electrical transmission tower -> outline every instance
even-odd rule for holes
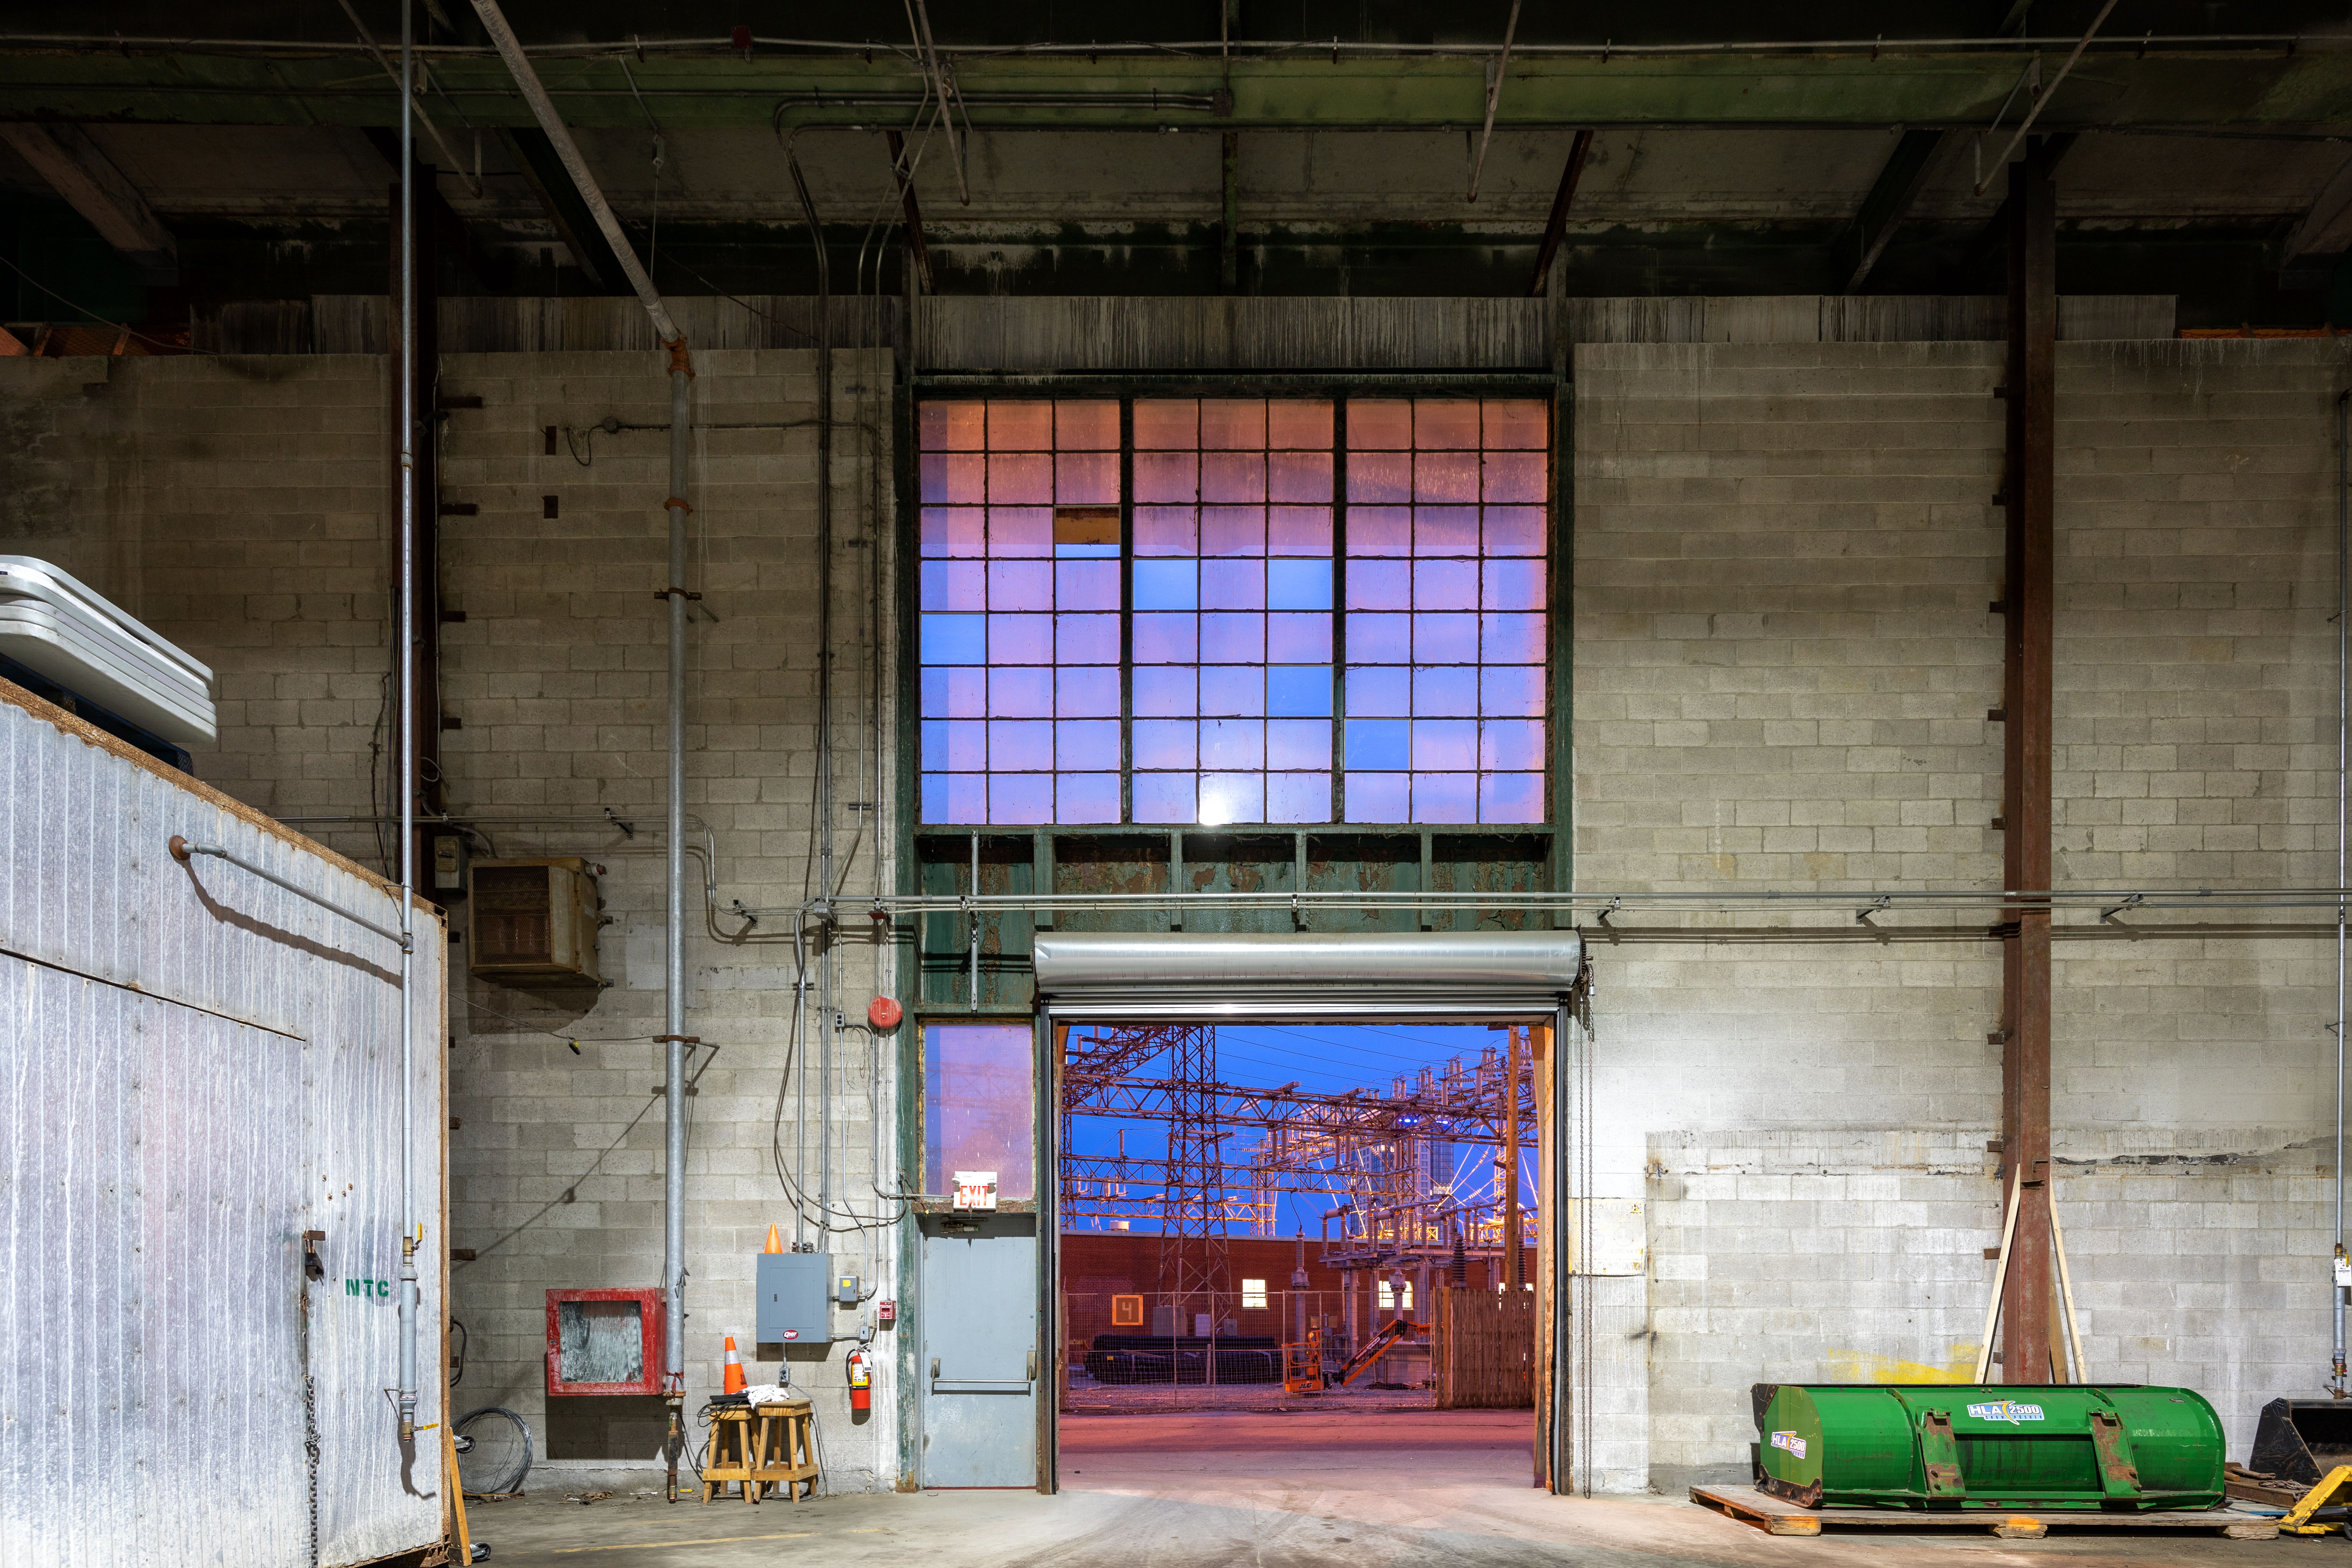
[[[1213,1319],[1229,1293],[1226,1237],[1222,1220],[1225,1205],[1225,1180],[1221,1144],[1226,1134],[1220,1113],[1215,1028],[1209,1026],[1172,1026],[1162,1028],[1170,1050],[1168,1152],[1160,1247],[1159,1273],[1162,1296],[1175,1307],[1177,1333],[1193,1332],[1192,1317],[1201,1312]]]

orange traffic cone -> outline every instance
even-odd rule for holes
[[[763,1251],[767,1254],[782,1254],[784,1250],[781,1238],[779,1226],[772,1223],[768,1229],[766,1242]]]
[[[724,1373],[722,1392],[730,1394],[740,1393],[746,1387],[745,1373],[735,1342],[731,1336],[727,1336],[724,1344]]]

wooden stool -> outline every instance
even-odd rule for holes
[[[807,1481],[809,1497],[814,1497],[820,1472],[814,1449],[813,1412],[809,1401],[799,1400],[782,1404],[768,1404],[752,1407],[759,1416],[750,1473],[756,1491],[781,1485],[784,1496],[796,1503],[801,1499],[800,1483]]]
[[[754,1479],[752,1466],[753,1408],[747,1406],[712,1410],[713,1418],[706,1467],[701,1472],[703,1503],[709,1503],[732,1485],[740,1487],[743,1501],[757,1503],[761,1489]]]

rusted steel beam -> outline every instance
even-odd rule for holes
[[[2024,160],[2011,164],[2005,225],[2009,248],[2009,352],[2006,379],[2007,454],[2002,492],[2006,515],[2004,676],[2004,886],[2016,890],[2050,886],[2052,813],[2054,376],[2057,306],[2054,270],[2054,188],[2043,146],[2036,142]],[[2053,1273],[2049,1218],[2051,1109],[2051,919],[2048,908],[2019,904],[2009,909],[2003,941],[2003,1146],[2005,1169],[2022,1172],[2019,1210],[2001,1303],[2002,1379],[2009,1383],[2043,1383],[2051,1379]]]
[[[1593,135],[1591,128],[1579,129],[1573,141],[1548,221],[1528,291],[1529,297],[1539,297],[1545,292],[1549,271],[1563,238],[1566,222],[1590,150]]]

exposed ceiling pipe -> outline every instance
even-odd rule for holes
[[[667,584],[658,592],[667,606],[667,680],[665,1005],[666,1082],[664,1183],[664,1286],[666,1301],[662,1390],[669,1414],[666,1451],[667,1501],[679,1500],[678,1468],[684,1446],[685,1195],[687,1051],[700,1040],[685,1033],[685,843],[684,776],[687,616],[689,600],[686,526],[691,426],[691,367],[683,331],[675,324],[496,0],[474,0],[475,9],[628,280],[651,318],[657,338],[669,353],[670,393]]]
[[[478,177],[467,174],[464,161],[457,156],[436,124],[415,100],[407,73],[388,59],[359,16],[351,0],[338,0],[365,47],[401,89],[408,103],[407,110],[433,139],[452,171],[464,180],[472,195],[478,197],[483,192]],[[414,45],[404,32],[404,59],[414,56]]]

